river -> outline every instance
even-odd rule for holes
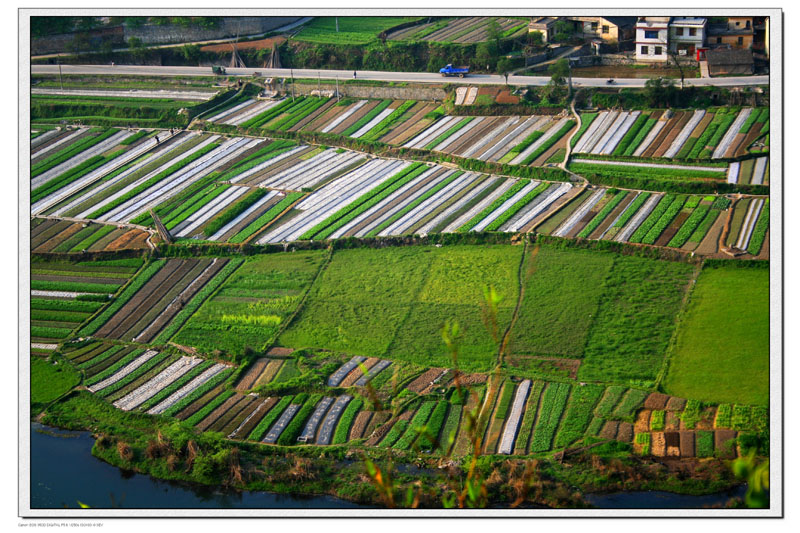
[[[79,508],[79,501],[95,509],[356,509],[365,509],[369,507],[328,496],[296,496],[263,492],[242,492],[189,484],[165,481],[123,470],[104,462],[90,455],[94,440],[88,431],[68,431],[32,423],[31,428],[31,509]],[[701,496],[692,496],[656,491],[585,495],[586,501],[597,508],[616,509],[682,509],[722,506],[733,496],[743,497],[746,487],[742,486],[733,491]]]

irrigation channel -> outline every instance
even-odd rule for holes
[[[236,491],[194,484],[165,481],[119,469],[92,456],[91,451],[94,441],[90,432],[64,430],[32,422],[30,434],[30,503],[32,509],[51,509],[78,508],[78,500],[94,509],[360,509],[374,508],[327,496],[301,496],[259,492]],[[742,485],[732,491],[696,496],[656,491],[626,492],[584,495],[585,500],[596,508],[617,509],[673,509],[723,507],[732,497],[743,498],[747,486]]]

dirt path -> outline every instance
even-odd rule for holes
[[[518,278],[519,286],[516,304],[509,325],[503,335],[498,352],[498,367],[502,365],[505,361],[506,350],[510,335],[518,317],[521,304],[524,294],[524,286],[527,276],[524,276],[523,271],[528,249],[528,241],[526,237],[524,241],[522,255],[518,269]],[[531,261],[535,261],[537,255],[540,247],[536,246],[531,252]]]

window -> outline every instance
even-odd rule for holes
[[[717,37],[716,42],[718,44],[722,43],[722,39],[721,37]]]
[[[690,28],[689,31],[689,35],[692,36],[696,36],[697,32],[696,28]]]
[[[592,31],[596,31],[598,27],[598,23],[596,22],[592,22],[591,25],[591,29]]]
[[[676,36],[683,36],[684,32],[684,29],[682,28],[676,28],[675,33]]]
[[[737,44],[739,45],[743,45],[743,36],[742,38],[741,36],[737,38]]]
[[[736,27],[739,27],[741,23],[739,22],[741,21],[736,21],[735,24]]]
[[[610,30],[609,26],[607,25],[603,25],[602,28],[602,33],[604,34],[608,34]]]
[[[747,20],[745,25],[746,29],[750,29],[751,25],[751,24],[750,20]]]
[[[656,46],[655,49],[655,55],[662,55],[662,47],[658,46]]]
[[[643,55],[648,55],[648,47],[646,46],[641,46],[640,54]]]
[[[658,31],[650,30],[645,30],[645,38],[648,39],[657,39],[658,37]]]

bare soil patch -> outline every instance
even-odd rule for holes
[[[357,415],[350,429],[348,440],[361,439],[373,414],[371,411],[360,411]]]
[[[680,431],[680,455],[683,457],[694,457],[696,452],[695,451],[695,431]]]
[[[649,409],[663,410],[666,406],[670,396],[664,394],[658,393],[651,393],[646,399],[644,403],[644,408]]]

